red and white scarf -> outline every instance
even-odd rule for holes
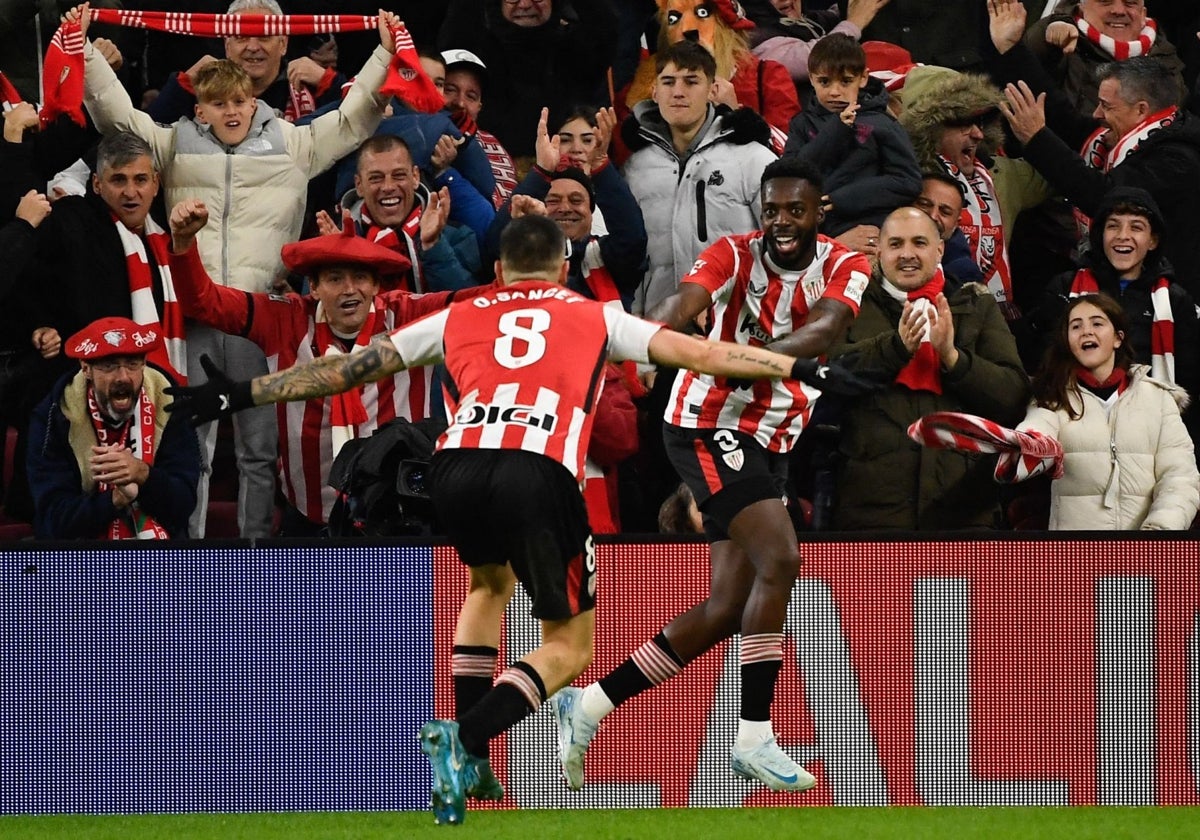
[[[147,356],[148,360],[171,373],[182,384],[186,384],[187,373],[185,332],[183,311],[175,292],[169,264],[170,237],[148,214],[145,220],[144,235],[154,257],[162,291],[163,312],[158,311],[153,292],[154,279],[151,274],[143,237],[128,229],[119,219],[113,218],[125,255],[131,298],[131,318],[138,325],[161,324],[163,341],[160,347]]]
[[[1128,155],[1135,151],[1143,141],[1152,134],[1173,124],[1178,116],[1179,110],[1178,106],[1171,106],[1149,116],[1119,139],[1110,148],[1103,142],[1108,130],[1105,126],[1098,129],[1085,141],[1081,151],[1081,156],[1090,167],[1107,173],[1124,161]]]
[[[1004,236],[1003,222],[992,179],[987,169],[976,161],[973,175],[969,177],[945,157],[938,155],[939,159],[947,171],[963,186],[965,199],[959,225],[969,240],[974,260],[980,269],[986,284],[1010,322],[1020,315],[1014,304],[1009,263]]]
[[[117,9],[92,9],[92,18],[95,22],[149,29],[180,34],[210,37],[271,35],[306,35],[330,33],[369,31],[378,27],[378,16],[322,14],[314,15],[225,14],[149,11],[129,11]],[[422,68],[412,39],[406,28],[400,27],[391,31],[396,46],[381,93],[398,96],[415,109],[428,113],[435,113],[444,107],[444,99]]]
[[[96,400],[93,387],[89,384],[87,388],[87,397],[89,413],[99,444],[103,446],[118,446],[130,449],[135,457],[152,466],[154,462],[156,409],[143,388],[139,393],[134,414],[115,430],[106,423]],[[135,499],[128,506],[129,519],[120,515],[112,521],[102,538],[114,540],[131,539],[169,539],[169,534],[155,519],[142,511]],[[109,483],[97,481],[97,490],[102,493],[110,492],[112,487]]]
[[[63,23],[55,33],[45,55],[43,67],[43,102],[39,117],[43,128],[61,114],[66,114],[81,127],[87,125],[82,108],[84,85],[84,39],[79,23]]]
[[[401,278],[398,287],[413,293],[422,293],[427,292],[420,267],[419,255],[415,251],[420,245],[411,243],[420,243],[420,226],[423,207],[420,201],[414,201],[414,205],[409,215],[400,227],[404,239],[391,227],[377,225],[371,220],[364,204],[360,211],[361,219],[366,227],[365,236],[368,240],[384,246],[408,258],[410,262],[411,282],[406,282],[407,278]]]
[[[996,482],[1007,483],[1018,482],[1049,472],[1054,480],[1063,476],[1063,451],[1058,441],[1052,437],[1036,431],[1017,431],[980,416],[956,412],[934,412],[909,425],[908,435],[913,441],[932,448],[945,448],[974,453],[999,453],[994,475]]]
[[[363,384],[349,390],[330,397],[331,411],[330,423],[332,434],[332,456],[336,457],[345,443],[357,437],[359,426],[369,419],[363,400]],[[315,313],[315,328],[314,339],[318,356],[337,356],[345,353],[338,338],[333,332],[323,305],[319,303]],[[354,349],[365,347],[374,335],[377,313],[374,299],[372,299],[368,315],[354,342]]]
[[[906,292],[893,285],[884,277],[881,282],[885,291],[896,300],[912,302],[915,312],[925,313],[926,321],[922,340],[913,356],[894,380],[914,391],[927,391],[937,394],[942,394],[940,357],[930,341],[933,323],[938,315],[935,302],[936,296],[943,291],[945,281],[942,269],[939,265],[931,279],[919,288]]]
[[[1089,41],[1114,60],[1121,61],[1147,54],[1156,42],[1157,23],[1148,17],[1145,25],[1136,39],[1129,41],[1120,41],[1101,33],[1089,24],[1080,15],[1076,15],[1074,22],[1080,33]]]
[[[1175,384],[1174,333],[1174,321],[1169,292],[1170,282],[1167,277],[1160,277],[1153,285],[1151,293],[1152,315],[1151,338],[1151,375],[1160,381]],[[1069,298],[1098,293],[1100,289],[1092,272],[1085,267],[1076,272],[1069,291]]]

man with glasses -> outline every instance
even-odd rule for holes
[[[967,237],[974,260],[1009,323],[1021,315],[1015,301],[1008,246],[1014,220],[1022,210],[1040,205],[1051,193],[1048,183],[1024,160],[997,155],[1005,141],[999,107],[1004,95],[983,76],[960,73],[941,67],[918,67],[908,75],[902,94],[904,108],[900,121],[912,139],[919,163],[925,171],[944,170],[960,184],[964,200],[958,226]]]
[[[34,527],[37,538],[74,539],[157,539],[186,538],[189,518],[196,503],[200,464],[198,437],[185,419],[171,416],[164,408],[171,400],[163,391],[175,381],[145,360],[163,345],[163,329],[158,323],[139,324],[127,318],[107,317],[94,321],[64,342],[66,356],[79,360],[80,370],[63,377],[35,409],[31,420],[28,470],[35,511]]]

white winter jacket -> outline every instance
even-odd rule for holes
[[[672,146],[670,131],[653,100],[636,103],[632,116],[622,128],[624,141],[633,152],[624,165],[623,174],[642,211],[648,237],[648,271],[634,298],[633,312],[644,313],[675,292],[680,278],[690,271],[699,253],[725,235],[748,233],[758,229],[760,216],[760,185],[763,169],[777,157],[768,147],[769,129],[761,117],[745,107],[733,112],[727,108],[710,109],[710,118],[686,159],[682,159]]]
[[[206,127],[186,118],[169,127],[157,124],[144,112],[136,109],[108,64],[89,42],[86,47],[85,103],[98,129],[105,134],[123,130],[137,134],[150,144],[163,184],[168,209],[183,198],[203,199],[210,214],[208,224],[198,233],[197,244],[204,267],[214,282],[252,292],[269,292],[276,278],[285,274],[280,255],[281,246],[297,240],[301,232],[309,180],[355,150],[379,125],[385,100],[376,93],[384,80],[391,53],[377,46],[339,108],[298,127],[277,116],[269,105],[259,99],[248,137],[236,147],[224,147]]]
[[[1187,404],[1187,393],[1178,387],[1150,378],[1145,365],[1136,365],[1131,369],[1129,386],[1117,398],[1107,418],[1100,398],[1085,389],[1071,397],[1075,409],[1083,408],[1082,416],[1072,421],[1065,412],[1031,406],[1018,429],[1039,431],[1057,439],[1064,450],[1064,476],[1051,484],[1050,530],[1187,530],[1200,506],[1200,481],[1191,440],[1180,417],[1181,407]]]

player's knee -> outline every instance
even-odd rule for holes
[[[790,588],[798,574],[801,563],[801,554],[793,542],[763,553],[755,564],[757,578],[760,582]]]

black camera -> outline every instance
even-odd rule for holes
[[[428,500],[430,496],[426,485],[426,481],[429,464],[427,460],[405,459],[400,462],[397,474],[396,490],[401,499],[417,499]]]

